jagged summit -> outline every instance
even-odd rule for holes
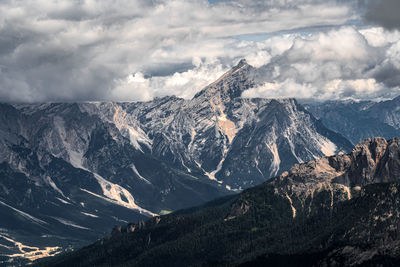
[[[229,101],[237,97],[240,97],[243,92],[248,89],[255,85],[254,78],[254,74],[255,68],[248,64],[246,60],[242,58],[239,63],[223,75],[217,80],[211,84],[206,87],[195,95],[193,99],[202,98],[206,98],[211,97],[217,95],[225,101]]]
[[[285,172],[279,177],[271,182],[279,189],[281,193],[298,197],[301,195],[305,198],[314,194],[322,189],[328,190],[333,192],[335,189],[346,193],[348,198],[351,198],[350,188],[359,188],[371,184],[386,182],[400,181],[400,138],[394,138],[388,141],[380,137],[364,140],[355,146],[351,153],[326,157],[305,163],[294,165],[289,171]]]
[[[237,65],[232,68],[231,72],[235,72],[237,70],[245,66],[251,66],[247,63],[246,58],[245,60],[244,58],[240,60]]]

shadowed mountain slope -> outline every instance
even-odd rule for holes
[[[238,265],[271,264],[278,266],[330,266],[334,265],[349,266],[360,266],[382,264],[386,266],[399,264],[400,222],[400,139],[395,138],[388,142],[382,138],[366,139],[357,145],[350,154],[326,157],[305,163],[295,165],[288,171],[266,183],[244,191],[238,195],[222,198],[199,207],[180,211],[170,215],[156,217],[144,222],[115,228],[110,236],[78,251],[43,262],[41,266],[69,266],[77,264],[81,266],[125,266],[162,266]]]

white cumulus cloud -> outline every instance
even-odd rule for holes
[[[262,49],[263,43],[246,38],[254,34],[271,33],[279,35],[280,31],[294,31],[322,25],[329,27],[345,24],[359,18],[360,14],[355,8],[355,1],[318,0],[282,1],[275,0],[261,1],[238,0],[232,1],[218,1],[212,4],[204,0],[159,0],[155,1],[139,0],[60,0],[56,1],[42,0],[2,0],[0,4],[0,101],[71,101],[94,100],[142,100],[166,94],[173,94],[189,98],[209,81],[234,64],[240,58],[248,58],[251,63],[257,66],[267,63],[286,48],[277,44],[268,51]],[[196,64],[200,60],[204,63]]]
[[[288,37],[281,37],[280,43],[285,43],[285,49],[274,54],[269,63],[258,70],[258,86],[244,92],[243,97],[267,97],[271,98],[284,97],[291,97],[320,100],[337,99],[375,99],[395,97],[400,93],[400,41],[396,37],[399,32],[390,32],[381,28],[358,29],[352,26],[346,26],[340,28],[327,31],[304,34],[292,34]],[[266,42],[264,48],[268,51],[274,51],[274,43]]]

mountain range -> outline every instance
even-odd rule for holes
[[[400,219],[400,139],[395,138],[387,142],[383,137],[366,140],[356,145],[351,153],[326,157],[305,163],[297,164],[283,174],[260,185],[244,191],[240,194],[221,198],[196,208],[182,210],[170,215],[158,216],[146,221],[115,228],[109,236],[83,249],[41,263],[40,266],[138,266],[333,266],[397,266],[400,262]]]
[[[152,101],[119,103],[111,102],[22,104],[0,104],[0,216],[7,219],[0,220],[0,261],[7,262],[23,258],[32,260],[86,245],[107,234],[114,225],[143,221],[148,218],[199,205],[216,198],[239,193],[243,190],[260,184],[289,170],[294,164],[306,162],[323,157],[348,153],[360,139],[379,135],[388,138],[398,136],[400,116],[398,98],[383,103],[365,102],[331,102],[312,105],[301,105],[294,99],[247,99],[240,97],[244,91],[257,85],[257,70],[242,59],[238,64],[216,81],[203,89],[191,99],[187,100],[172,96],[157,98]]]
[[[305,108],[324,124],[325,126],[334,131],[340,133],[354,144],[356,144],[362,140],[375,136],[381,136],[390,139],[394,137],[398,137],[400,133],[400,96],[393,99],[379,102],[367,101],[329,101],[322,103],[318,103],[305,105]]]

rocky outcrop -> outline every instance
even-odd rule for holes
[[[389,142],[382,138],[367,139],[356,145],[351,153],[326,157],[305,163],[294,165],[291,169],[275,179],[271,183],[274,187],[275,193],[280,195],[286,198],[291,207],[294,217],[302,214],[308,216],[320,208],[327,210],[332,210],[336,202],[349,200],[360,195],[361,188],[367,185],[385,182],[395,182],[400,180],[399,172],[400,162],[400,138],[393,138]]]
[[[367,139],[357,144],[350,154],[337,155],[323,158],[301,164],[297,164],[274,181],[277,186],[284,187],[285,183],[292,185],[303,184],[317,184],[325,182],[340,184],[349,187],[363,186],[374,183],[395,181],[400,178],[399,174],[400,160],[399,153],[400,138],[393,138],[388,142],[383,138],[377,138]]]

